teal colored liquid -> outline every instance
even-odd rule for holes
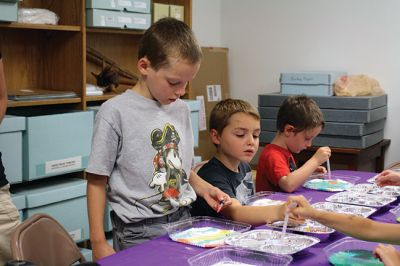
[[[333,254],[329,257],[329,261],[332,265],[337,266],[383,266],[384,264],[378,259],[374,257],[371,251],[367,250],[348,250],[346,251],[341,251]]]

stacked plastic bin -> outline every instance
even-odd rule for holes
[[[379,96],[346,97],[328,96],[308,96],[314,99],[320,108],[324,116],[325,122],[325,127],[320,134],[313,141],[313,145],[318,146],[325,146],[351,148],[365,148],[375,144],[382,140],[384,136],[384,128],[387,112],[387,95]],[[271,142],[275,135],[276,131],[276,120],[279,108],[283,101],[290,95],[277,93],[261,94],[258,97],[258,105],[261,117],[261,131],[260,141],[266,143]]]
[[[76,242],[80,242],[89,238],[89,230],[86,203],[86,181],[79,178],[68,178],[69,173],[81,172],[86,168],[91,147],[91,137],[93,130],[93,111],[86,112],[77,112],[58,113],[43,115],[33,112],[31,116],[21,116],[17,114],[5,117],[0,127],[0,146],[3,156],[3,161],[7,178],[12,185],[12,199],[20,212],[21,219],[23,220],[39,212],[46,213],[53,217],[62,224]]]
[[[144,30],[150,27],[151,21],[151,17],[150,0],[126,0],[122,1],[108,0],[86,0],[86,24],[90,27],[99,27],[120,28]]]

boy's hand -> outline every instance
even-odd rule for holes
[[[379,186],[390,186],[388,185],[395,186],[400,186],[400,173],[392,170],[385,170],[377,176],[376,180],[376,184]]]
[[[298,218],[296,219],[306,219],[311,217],[313,212],[315,211],[304,196],[300,195],[298,196],[289,196],[288,201],[289,205],[287,206],[297,206],[293,208],[288,208],[288,211],[294,216]],[[296,205],[292,205],[292,203],[296,203]]]
[[[211,207],[217,212],[219,212],[223,209],[232,204],[232,201],[229,195],[223,192],[218,188],[213,186],[213,187],[205,192],[203,196],[204,199],[208,204]]]
[[[385,266],[396,266],[400,265],[400,253],[391,245],[389,245],[379,244],[375,249],[373,254],[383,262]]]
[[[325,167],[323,166],[319,166],[314,172],[313,174],[323,174],[327,173],[327,171]]]
[[[286,203],[279,205],[278,214],[279,221],[280,220],[284,220],[286,213],[290,214],[289,215],[289,219],[288,224],[291,226],[296,226],[304,223],[305,221],[305,219],[296,215],[294,215],[289,211],[297,205],[297,202],[292,201],[288,200]],[[268,220],[267,223],[270,223]]]
[[[313,156],[317,161],[318,163],[318,165],[320,165],[327,161],[331,155],[331,149],[328,147],[320,147],[315,153]]]

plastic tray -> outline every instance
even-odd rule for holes
[[[395,217],[397,222],[400,222],[400,204],[394,208],[390,210],[389,210]]]
[[[323,248],[324,253],[329,261],[332,265],[339,265],[343,266],[348,265],[383,265],[383,263],[378,260],[373,258],[372,251],[377,247],[378,243],[364,241],[356,239],[349,237],[345,237]],[[361,250],[362,254],[357,256],[353,253],[359,252]],[[351,256],[349,251],[353,251]]]
[[[375,180],[376,178],[379,174],[376,175],[368,179],[367,180],[368,183],[375,183]]]
[[[203,247],[216,247],[224,244],[224,240],[226,236],[240,232],[244,232],[250,229],[252,225],[227,220],[204,216],[197,216],[199,217],[194,217],[178,222],[167,224],[165,227],[170,238],[175,241],[187,244]],[[221,230],[228,230],[232,232],[221,232]]]
[[[278,254],[290,255],[296,253],[313,245],[320,242],[318,238],[302,235],[290,233],[286,233],[284,239],[281,231],[277,231],[265,229],[259,229],[233,235],[226,238],[224,242],[232,246],[240,247],[269,253]]]
[[[311,189],[324,191],[335,192],[343,191],[354,185],[359,179],[359,177],[355,176],[350,176],[334,174],[332,172],[331,178],[329,179],[327,174],[325,174],[323,179],[319,178],[310,179],[303,184],[303,187]]]
[[[227,246],[222,246],[203,252],[188,259],[189,265],[193,266],[230,265],[254,265],[256,266],[261,265],[282,266],[288,266],[293,259],[290,255],[280,255],[267,253],[245,249],[237,247]]]
[[[355,205],[359,205],[373,207],[377,208],[382,207],[396,200],[396,198],[395,197],[391,197],[378,195],[368,194],[364,194],[356,193],[348,191],[343,192],[337,193],[326,198],[326,201],[333,202],[349,204]]]
[[[275,194],[275,192],[267,191],[260,191],[262,192],[258,192],[251,196],[245,199],[244,203],[245,205],[256,206],[267,206],[283,204],[286,201],[270,199],[269,197]]]
[[[380,187],[375,184],[367,183],[361,183],[363,184],[358,184],[351,187],[346,190],[358,193],[367,193],[379,195],[383,195],[387,196],[396,197],[400,196],[400,187],[398,186],[388,186]]]
[[[335,232],[335,230],[326,226],[323,225],[315,221],[311,220],[306,220],[303,224],[296,226],[292,226],[288,225],[287,230],[289,231],[293,231],[309,233],[316,234],[329,234]],[[274,228],[282,228],[283,226],[283,221],[278,221],[271,224],[267,225]]]
[[[371,207],[363,206],[352,205],[339,203],[329,202],[319,202],[312,204],[312,206],[317,209],[324,210],[330,212],[334,212],[347,214],[351,214],[366,218],[372,214],[376,211],[376,209]]]

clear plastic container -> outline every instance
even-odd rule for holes
[[[318,238],[298,234],[288,233],[284,234],[280,231],[276,231],[267,229],[258,229],[230,236],[225,239],[225,243],[232,246],[255,250],[264,252],[268,253],[290,255],[296,253],[320,242]]]
[[[311,205],[314,207],[314,208],[330,212],[334,212],[347,214],[351,214],[363,217],[365,218],[369,216],[374,213],[377,209],[375,208],[365,206],[361,206],[346,204],[330,202],[318,202]]]
[[[284,203],[284,201],[280,200],[276,200],[268,198],[272,195],[276,193],[272,191],[260,191],[249,197],[245,199],[244,203],[245,205],[256,206],[263,206],[278,205]]]
[[[377,208],[382,207],[396,200],[396,197],[390,197],[382,195],[367,194],[363,194],[347,191],[343,192],[340,192],[332,195],[327,198],[326,197],[326,201],[331,202],[343,203],[347,204],[358,205],[373,207]]]
[[[394,208],[390,210],[389,211],[395,216],[396,220],[396,221],[400,223],[400,204]]]
[[[290,255],[279,255],[245,249],[237,247],[225,246],[215,248],[201,253],[190,258],[188,260],[189,265],[193,266],[230,265],[253,265],[257,266],[262,265],[281,266],[285,266],[290,264],[293,259]]]
[[[349,237],[345,237],[323,248],[324,253],[329,261],[332,265],[341,266],[345,266],[349,265],[354,266],[368,265],[373,266],[383,265],[383,263],[374,257],[372,252],[378,244],[374,242],[369,242],[356,239]]]
[[[251,228],[250,224],[243,223],[211,217],[203,216],[197,216],[199,217],[194,217],[181,221],[164,225],[170,238],[175,241],[202,247],[214,247],[223,245],[225,237],[238,233],[247,231]]]

